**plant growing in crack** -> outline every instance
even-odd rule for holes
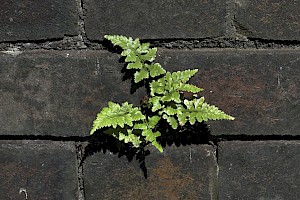
[[[159,127],[161,121],[165,121],[172,129],[180,131],[181,127],[188,123],[192,126],[197,122],[204,122],[210,120],[233,120],[235,118],[225,113],[213,105],[206,103],[204,97],[198,97],[198,93],[204,90],[187,82],[198,72],[198,69],[190,69],[182,71],[173,72],[169,72],[158,63],[153,61],[156,59],[157,48],[150,48],[150,43],[141,43],[138,38],[134,39],[116,35],[105,35],[105,38],[110,41],[113,45],[121,47],[123,51],[121,55],[125,57],[126,69],[134,71],[133,79],[135,83],[143,82],[147,90],[147,96],[143,99],[140,107],[135,107],[131,104],[127,102],[120,104],[112,102],[108,102],[108,106],[101,110],[94,121],[90,134],[92,134],[99,129],[104,129],[103,133],[111,135],[119,140],[130,144],[136,148],[140,148],[150,144],[157,148],[162,153],[163,149],[158,139],[164,133]],[[184,98],[183,92],[193,93],[193,99]]]

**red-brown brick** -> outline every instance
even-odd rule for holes
[[[166,148],[164,153],[160,154],[157,150],[152,149],[151,154],[147,156],[145,161],[148,172],[148,179],[145,178],[138,162],[134,159],[130,162],[124,157],[118,158],[118,156],[108,152],[104,154],[100,152],[88,157],[84,162],[84,181],[86,200],[107,199],[126,199],[130,200],[143,199],[215,199],[217,196],[217,167],[214,149],[208,145],[199,145],[197,146],[184,146],[178,147],[174,146]]]
[[[210,122],[212,134],[220,135],[225,134],[266,135],[299,135],[300,123],[300,95],[300,81],[299,76],[300,72],[299,63],[300,52],[296,50],[237,50],[229,49],[225,50],[221,49],[215,50],[204,49],[191,51],[185,50],[181,51],[175,50],[161,50],[158,57],[160,62],[169,69],[175,71],[190,68],[199,68],[198,74],[192,79],[192,83],[204,88],[206,90],[201,94],[206,98],[209,103],[214,104],[229,114],[237,118],[235,121],[224,121]]]

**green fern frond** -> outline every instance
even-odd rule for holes
[[[177,129],[178,125],[182,126],[186,124],[186,122],[190,122],[191,125],[194,125],[196,121],[201,122],[211,120],[234,120],[234,117],[231,116],[218,109],[216,106],[207,104],[208,103],[204,102],[204,96],[199,99],[187,100],[185,99],[183,104],[175,104],[176,108],[170,107],[172,106],[165,107],[158,112],[158,114],[163,116],[163,120],[164,119],[170,124],[173,129]]]
[[[158,131],[154,132],[150,129],[146,129],[148,130],[144,130],[143,129],[142,134],[145,138],[145,140],[149,142],[154,146],[161,152],[163,151],[162,148],[162,146],[158,143],[156,139],[157,139],[157,137],[161,136],[161,133]]]
[[[165,106],[160,103],[162,102],[160,102],[162,97],[158,96],[155,96],[150,98],[149,97],[148,104],[151,108],[152,112],[158,111],[159,110]]]
[[[148,52],[145,50],[146,53],[144,54],[140,54],[140,56],[142,59],[142,60],[146,61],[153,62],[156,57],[157,49],[158,48],[150,48],[149,47]]]
[[[125,124],[126,125],[133,126],[133,122],[135,121],[139,121],[145,119],[145,117],[140,110],[140,108],[134,107],[133,106],[133,105],[126,102],[121,105],[117,104],[118,103],[109,102],[107,107],[103,108],[100,113],[97,114],[97,118],[94,120],[92,129],[90,133],[92,135],[95,131],[104,127],[108,127],[113,126],[111,127],[115,128],[119,126],[123,128]]]
[[[168,72],[158,63],[154,63],[156,56],[157,48],[150,48],[150,43],[145,43],[141,44],[139,39],[133,39],[130,37],[115,35],[106,35],[105,39],[110,40],[113,45],[120,46],[123,50],[121,55],[125,57],[125,62],[128,64],[126,68],[134,71],[134,82],[137,83],[144,80],[149,80],[145,82],[150,89],[150,95],[143,105],[143,114],[140,107],[133,107],[133,105],[126,102],[121,105],[113,102],[109,102],[107,107],[103,108],[94,121],[92,129],[90,133],[93,134],[96,130],[107,127],[104,132],[113,136],[124,143],[130,143],[137,148],[149,143],[156,147],[161,153],[163,149],[156,139],[162,135],[157,129],[160,120],[165,120],[174,129],[184,125],[188,122],[192,125],[198,122],[223,119],[230,120],[234,120],[234,117],[228,115],[213,105],[206,103],[203,97],[197,99],[197,94],[204,89],[187,83],[198,71],[198,69],[190,69],[182,71],[172,72]],[[193,94],[194,99],[190,100],[184,99],[183,92],[189,92]],[[149,83],[150,80],[153,82]]]
[[[204,101],[204,97],[199,98],[201,99],[185,100],[184,99],[184,103],[185,107],[181,106],[178,107],[177,117],[180,125],[183,126],[188,120],[192,126],[196,121],[200,122],[204,121],[213,120],[224,120],[222,119],[230,120],[234,120],[235,118],[229,115],[228,115],[222,111],[217,107],[213,105],[210,105],[205,102]]]
[[[144,79],[150,78],[149,77],[149,71],[147,69],[143,68],[139,71],[136,71],[134,75],[134,82],[137,83]]]
[[[134,82],[137,83],[145,79],[148,79],[150,75],[153,78],[161,75],[167,72],[164,68],[158,63],[153,64],[154,59],[156,58],[157,48],[150,48],[150,44],[148,43],[141,44],[138,38],[134,40],[130,37],[128,38],[123,36],[113,35],[115,36],[107,35],[103,36],[112,42],[113,45],[119,46],[123,49],[122,56],[125,56],[125,60],[128,64],[126,68],[129,69],[135,69],[136,71],[134,74]]]
[[[140,136],[138,136],[132,133],[132,130],[128,129],[127,132],[127,134],[119,133],[118,137],[117,137],[121,142],[122,140],[126,143],[132,143],[133,146],[137,148],[138,147],[139,147],[141,143]]]
[[[139,123],[135,124],[133,128],[135,129],[142,130],[142,131],[141,135],[144,136],[145,141],[149,142],[154,146],[160,151],[162,152],[162,148],[160,144],[158,144],[157,139],[157,137],[161,136],[161,133],[158,131],[153,132],[153,130],[161,118],[162,117],[156,116],[151,116],[153,117],[148,117],[148,120],[144,120],[144,122],[143,123]]]
[[[130,49],[136,49],[140,46],[140,42],[138,38],[134,40],[130,37],[127,38],[127,37],[119,35],[105,35],[104,38],[111,41],[112,44],[116,46],[120,46],[121,48],[125,50]]]
[[[111,127],[104,131],[105,134],[111,135],[120,141],[124,141],[124,143],[133,143],[131,144],[135,147],[139,147],[142,142],[141,137],[133,132],[132,127],[126,126],[122,128],[118,126],[119,127],[113,128]]]
[[[164,118],[170,125],[173,129],[177,129],[178,125],[178,123],[176,119],[175,118],[175,117],[167,115],[168,114],[164,114],[163,116],[163,120]]]
[[[184,92],[184,91],[188,92],[197,93],[203,90],[203,89],[196,86],[192,85],[186,83],[189,79],[197,73],[198,69],[193,69],[195,70],[189,70],[173,72],[174,73],[167,72],[164,77],[160,78],[160,79],[152,81],[150,84],[150,92],[151,96],[155,96],[155,94],[172,95],[176,95],[172,92]]]

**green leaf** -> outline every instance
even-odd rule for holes
[[[145,137],[146,141],[152,142],[150,143],[155,147],[161,152],[163,152],[163,149],[161,145],[157,142],[156,138],[162,135],[161,134],[159,131],[156,131],[154,134],[153,131],[150,129],[146,130],[145,129],[142,133],[143,136]]]
[[[133,49],[137,49],[141,44],[140,43],[139,38],[137,38],[133,41],[132,41],[131,45]]]
[[[152,109],[151,107],[152,112],[154,112],[162,108],[163,108],[163,107],[160,102],[161,97],[157,96],[156,96],[149,98],[148,103],[151,105]]]
[[[135,41],[135,43],[131,37],[128,38],[124,36],[116,35],[105,35],[104,38],[106,38],[106,39],[111,41],[112,44],[116,46],[120,46],[121,48],[125,50],[128,49],[132,48],[137,45],[139,41]]]
[[[133,121],[138,121],[144,119],[145,119],[145,117],[140,110],[140,108],[133,108],[133,105],[128,103],[128,102],[123,103],[122,106],[116,103],[110,102],[109,102],[107,107],[103,108],[99,114],[98,112],[96,119],[94,120],[92,129],[90,133],[91,134],[92,134],[98,129],[100,129],[104,127],[108,127],[112,126],[114,128],[118,127],[116,126],[124,127],[125,124],[131,126],[133,125]]]
[[[155,77],[163,74],[166,73],[166,70],[162,68],[162,66],[158,63],[153,64],[155,65],[150,65],[150,75],[151,77]]]
[[[127,56],[125,60],[125,62],[134,62],[137,60],[137,56],[136,55],[132,50]]]
[[[180,113],[180,111],[176,109],[169,106],[165,108],[164,107],[163,112],[164,112],[168,115],[174,115],[178,113],[179,111]]]
[[[124,140],[125,143],[132,143],[134,147],[139,147],[141,143],[140,137],[135,135],[136,134],[133,134],[131,130],[128,130],[127,135],[123,134],[124,133],[119,133],[119,136],[118,137],[116,136],[120,141]]]
[[[146,141],[152,142],[156,140],[156,138],[160,136],[162,134],[158,131],[157,130],[154,134],[153,131],[150,129],[146,129],[148,130],[143,130],[142,133],[143,136],[145,136]]]
[[[178,121],[180,125],[180,126],[184,126],[188,120],[188,113],[182,112],[181,113],[177,115]]]
[[[134,82],[137,83],[144,79],[149,78],[149,72],[146,70],[142,68],[140,71],[135,72],[134,77]]]
[[[131,49],[127,49],[123,51],[122,50],[121,56],[126,56],[131,55],[129,54],[133,51]]]
[[[231,116],[218,109],[215,105],[210,105],[204,102],[204,97],[199,98],[201,99],[186,100],[185,98],[184,103],[185,107],[187,108],[180,107],[181,112],[177,115],[180,125],[185,124],[187,120],[189,121],[192,126],[197,120],[199,122],[211,120],[219,120],[223,119],[230,120],[234,120],[234,117]]]
[[[161,101],[166,102],[175,101],[173,102],[180,103],[181,101],[179,92],[175,91],[168,93],[166,93],[161,99]]]
[[[162,147],[157,141],[154,141],[153,140],[152,145],[158,149],[161,153],[163,152],[163,148]]]
[[[196,116],[197,112],[190,112],[189,115],[189,121],[191,125],[194,125],[196,121]]]
[[[179,71],[171,73],[170,72],[166,72],[164,77],[150,83],[150,92],[151,96],[155,96],[155,94],[164,94],[166,97],[163,98],[163,101],[170,101],[170,99],[178,103],[182,102],[178,96],[179,92],[183,92],[185,91],[195,93],[202,91],[203,89],[193,85],[187,84],[185,83],[199,70],[195,69],[195,70],[191,70]]]
[[[149,128],[153,129],[159,121],[161,118],[162,117],[156,116],[151,116],[153,117],[148,117],[148,121],[149,125],[148,123]]]
[[[135,124],[134,127],[134,129],[138,129],[143,130],[149,129],[148,128],[147,124],[143,123],[138,123],[140,124]]]
[[[164,83],[162,79],[160,79],[156,81],[152,81],[150,84],[150,95],[154,97],[156,93],[157,94],[162,94],[166,93],[166,91],[164,87]]]
[[[163,118],[167,120],[167,121],[171,126],[173,129],[177,129],[178,125],[178,123],[176,119],[174,117],[166,115],[165,113],[163,116]]]
[[[143,66],[141,62],[138,60],[137,62],[133,63],[129,63],[126,68],[129,69],[142,69]]]
[[[173,72],[172,74],[172,78],[177,80],[181,80],[181,82],[185,83],[198,72],[198,69],[192,69],[194,70],[187,69],[189,70],[181,71]]]
[[[193,93],[197,93],[203,91],[203,89],[198,87],[194,85],[188,84],[181,84],[178,88],[179,90],[184,91],[190,92]]]
[[[150,62],[154,61],[155,57],[156,57],[157,49],[158,48],[152,48],[150,49],[149,49],[148,53],[144,54],[146,55],[141,55],[141,58],[144,60],[150,61]]]
[[[150,43],[145,43],[141,44],[141,45],[137,50],[138,53],[141,54],[148,53],[149,51],[149,49]]]

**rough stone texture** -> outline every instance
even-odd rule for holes
[[[115,0],[85,0],[86,19],[85,21],[87,37],[92,40],[102,40],[104,34],[118,34],[142,38],[193,38],[216,37],[222,35],[224,31],[225,2],[226,1],[200,0],[185,1],[179,0],[154,0],[150,1],[130,0],[125,1]]]
[[[143,94],[140,92],[135,93],[133,98],[130,94],[130,81],[122,81],[123,75],[121,71],[123,64],[118,62],[119,58],[118,55],[107,52],[99,51],[32,51],[14,55],[0,53],[0,135],[44,135],[67,136],[87,136],[97,113],[110,101],[119,102],[127,101],[138,104]]]
[[[281,40],[300,40],[300,15],[299,11],[300,7],[300,0],[263,0],[265,1],[257,0],[248,1],[242,0],[236,0],[236,8],[237,10],[235,14],[234,24],[236,28],[238,34],[250,37],[259,38]]]
[[[54,142],[32,141],[1,141],[0,144],[0,187],[1,195],[0,199],[47,199],[51,200],[58,199],[76,199],[78,187],[77,179],[76,158],[75,146],[73,142]]]
[[[31,40],[36,40],[57,38],[61,38],[65,35],[78,35],[78,23],[77,4],[75,0],[53,1],[36,0],[34,1],[24,0],[20,1],[16,0],[6,0],[1,2],[0,11],[0,41],[8,41]]]
[[[168,147],[162,155],[156,150],[152,150],[152,153],[146,157],[146,166],[148,170],[148,178],[145,179],[136,159],[130,162],[124,157],[118,158],[118,155],[98,153],[86,159],[84,163],[84,179],[86,200],[101,199],[130,199],[134,200],[141,199],[206,199],[216,199],[217,195],[216,189],[216,177],[217,169],[214,150],[211,146],[205,145],[194,146]]]
[[[204,88],[206,90],[201,93],[209,103],[216,105],[227,113],[236,117],[236,121],[226,121],[210,122],[212,134],[220,135],[225,134],[266,135],[299,135],[300,123],[300,82],[299,78],[300,70],[299,66],[300,62],[300,52],[295,50],[206,50],[181,51],[171,50],[160,50],[158,59],[162,65],[173,71],[191,68],[199,68],[198,74],[192,79],[192,83]]]
[[[138,104],[143,94],[141,88],[135,95],[130,95],[130,81],[123,81],[121,71],[123,64],[119,62],[118,54],[114,54],[102,51],[33,51],[16,55],[0,54],[0,117],[0,135],[45,135],[68,136],[83,136],[87,135],[97,112],[107,105],[108,101],[122,102],[127,101]],[[213,134],[286,135],[299,135],[300,123],[299,91],[300,85],[299,76],[300,72],[299,63],[300,52],[296,50],[204,50],[183,51],[175,50],[159,50],[158,61],[171,70],[179,70],[187,68],[200,68],[199,73],[192,79],[192,83],[196,84],[206,89],[203,93],[209,103],[216,105],[226,112],[236,117],[236,121],[224,121],[212,122],[211,130]]]
[[[299,141],[295,142],[279,141],[271,141],[267,142],[220,142],[218,158],[220,171],[219,172],[219,199],[263,199],[261,200],[270,199],[282,199],[297,200],[300,196],[300,175],[299,171],[300,155],[300,145]]]

